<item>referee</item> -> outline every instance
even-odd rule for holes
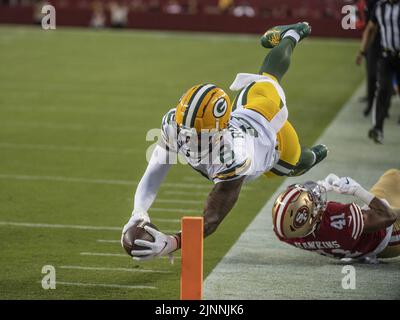
[[[377,72],[378,61],[382,51],[381,46],[381,41],[380,34],[376,32],[376,36],[371,41],[371,43],[366,51],[365,57],[366,59],[367,86],[367,105],[363,112],[364,116],[368,116],[372,109],[375,97],[377,86]],[[365,20],[367,25],[371,18],[371,14],[375,8],[376,4],[379,0],[367,0],[365,3]],[[356,64],[360,65],[363,59],[358,59]]]
[[[383,143],[383,124],[390,105],[392,92],[392,81],[394,76],[400,79],[400,0],[379,0],[371,13],[370,21],[364,31],[360,51],[357,60],[361,60],[378,31],[381,37],[381,55],[378,62],[378,86],[375,106],[373,109],[373,126],[369,131],[368,135],[375,143]]]

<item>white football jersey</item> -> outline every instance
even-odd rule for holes
[[[276,149],[277,139],[276,135],[280,128],[255,111],[239,107],[231,113],[228,128],[216,134],[201,134],[195,140],[179,130],[175,121],[175,108],[168,111],[162,121],[162,134],[161,145],[169,151],[172,159],[174,153],[180,155],[190,166],[208,179],[215,183],[232,180],[245,176],[245,182],[253,180],[271,169],[279,161],[279,155]],[[247,86],[253,81],[271,81],[264,76],[244,74],[246,75],[242,88]],[[287,116],[279,123],[286,121]]]
[[[219,134],[202,135],[201,141],[197,140],[192,144],[187,136],[180,133],[175,122],[175,109],[172,109],[164,116],[162,124],[162,138],[161,143],[171,154],[171,159],[173,159],[173,153],[177,153],[194,169],[210,180],[216,183],[222,181],[233,180],[245,175],[245,181],[250,181],[255,179],[265,172],[270,170],[277,161],[279,157],[275,149],[276,145],[276,134],[269,126],[267,120],[256,112],[248,109],[239,108],[232,113],[228,128],[223,131]]]

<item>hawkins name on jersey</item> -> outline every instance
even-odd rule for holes
[[[328,202],[327,207],[324,212],[319,226],[315,232],[303,238],[284,239],[275,232],[280,240],[298,248],[318,253],[327,256],[335,258],[348,258],[375,257],[387,246],[392,232],[391,227],[371,233],[363,233],[364,229],[364,220],[361,208],[356,203],[344,204],[333,202]]]
[[[253,180],[271,169],[279,161],[279,156],[276,150],[276,134],[267,120],[255,111],[239,108],[232,112],[228,128],[218,132],[202,133],[198,135],[178,128],[175,119],[175,108],[168,111],[162,121],[162,135],[161,144],[168,152],[171,158],[177,154],[181,155],[190,166],[208,179],[216,183],[236,179],[245,175],[245,182]]]

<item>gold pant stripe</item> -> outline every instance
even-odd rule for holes
[[[283,104],[277,90],[273,84],[269,82],[255,82],[246,87],[240,102],[236,101],[237,104],[242,104],[244,108],[255,111],[265,117],[270,122],[280,110]],[[301,152],[301,148],[298,136],[295,130],[289,121],[286,121],[282,128],[277,134],[277,142],[280,155],[280,164],[286,168],[293,168],[298,163]],[[274,171],[266,173],[266,176],[271,177],[285,174],[280,172],[276,167]],[[238,100],[241,92],[235,100]],[[276,81],[272,76],[268,75],[269,76]]]
[[[386,199],[392,207],[400,208],[400,170],[396,169],[390,169],[383,174],[375,185],[371,188],[370,192],[377,197],[382,199]],[[380,258],[390,258],[400,256],[400,243],[395,242],[391,240],[388,245],[378,256]],[[393,226],[392,236],[400,234],[400,219],[398,219]]]

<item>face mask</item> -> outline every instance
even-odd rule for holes
[[[187,154],[190,158],[197,159],[201,159],[209,156],[210,152],[214,153],[216,151],[214,150],[216,147],[218,152],[220,146],[219,142],[223,134],[223,131],[218,131],[214,130],[208,131],[203,131],[201,134],[197,133],[195,129],[180,129],[178,136],[178,144]]]
[[[327,201],[327,193],[324,187],[320,186],[316,182],[312,181],[307,181],[302,184],[307,190],[308,190],[312,197],[315,205],[316,206],[315,211],[319,212],[325,210]]]

